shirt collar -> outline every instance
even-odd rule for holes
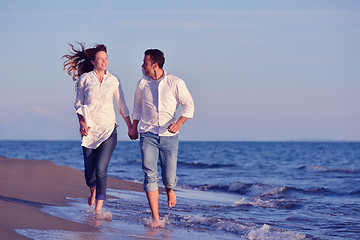
[[[167,71],[163,69],[164,72],[161,78],[156,80],[155,80],[148,76],[144,74],[144,70],[143,73],[143,78],[150,81],[156,81],[160,82],[162,80],[167,76],[165,75],[168,75]]]
[[[105,80],[105,75],[107,78],[108,74],[108,70],[105,70],[104,78]],[[95,76],[97,77],[97,75],[94,69],[93,71],[92,71]]]

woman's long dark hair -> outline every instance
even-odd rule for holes
[[[107,52],[106,46],[102,44],[96,44],[95,47],[86,49],[85,44],[83,43],[78,43],[80,46],[80,50],[76,49],[73,44],[69,44],[69,48],[70,54],[67,54],[62,57],[66,59],[63,64],[64,67],[63,70],[67,69],[67,73],[72,76],[73,81],[77,81],[81,74],[92,71],[94,67],[91,61],[95,59],[97,52],[102,51]]]

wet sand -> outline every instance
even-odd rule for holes
[[[58,230],[87,232],[95,232],[100,230],[97,227],[86,224],[78,223],[54,217],[40,211],[43,206],[63,206],[70,202],[64,197],[79,198],[85,198],[89,195],[89,191],[85,183],[83,172],[67,166],[59,166],[50,161],[42,160],[33,160],[13,159],[0,157],[0,233],[1,239],[29,239],[16,233],[13,229],[27,229]],[[142,184],[134,183],[114,178],[108,177],[108,188],[136,191],[142,191]]]

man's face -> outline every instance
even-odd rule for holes
[[[142,68],[144,71],[144,73],[145,75],[153,78],[155,75],[154,71],[155,71],[154,65],[155,65],[151,60],[149,55],[145,55],[144,58]]]

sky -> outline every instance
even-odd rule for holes
[[[360,141],[360,0],[301,0],[249,0],[119,1],[72,1],[2,0],[0,4],[0,30],[1,34],[0,55],[1,84],[0,91],[0,140],[79,140],[79,124],[74,110],[75,84],[63,68],[63,55],[68,53],[68,43],[84,42],[89,47],[98,42],[107,45],[109,62],[108,70],[120,78],[128,108],[132,112],[135,87],[141,76],[141,67],[145,49],[158,48],[164,52],[166,60],[164,69],[184,80],[195,101],[195,117],[186,122],[180,131],[180,139],[192,141],[296,141],[300,140],[351,141]],[[126,127],[121,117],[117,112],[119,127],[118,140],[128,140]]]

